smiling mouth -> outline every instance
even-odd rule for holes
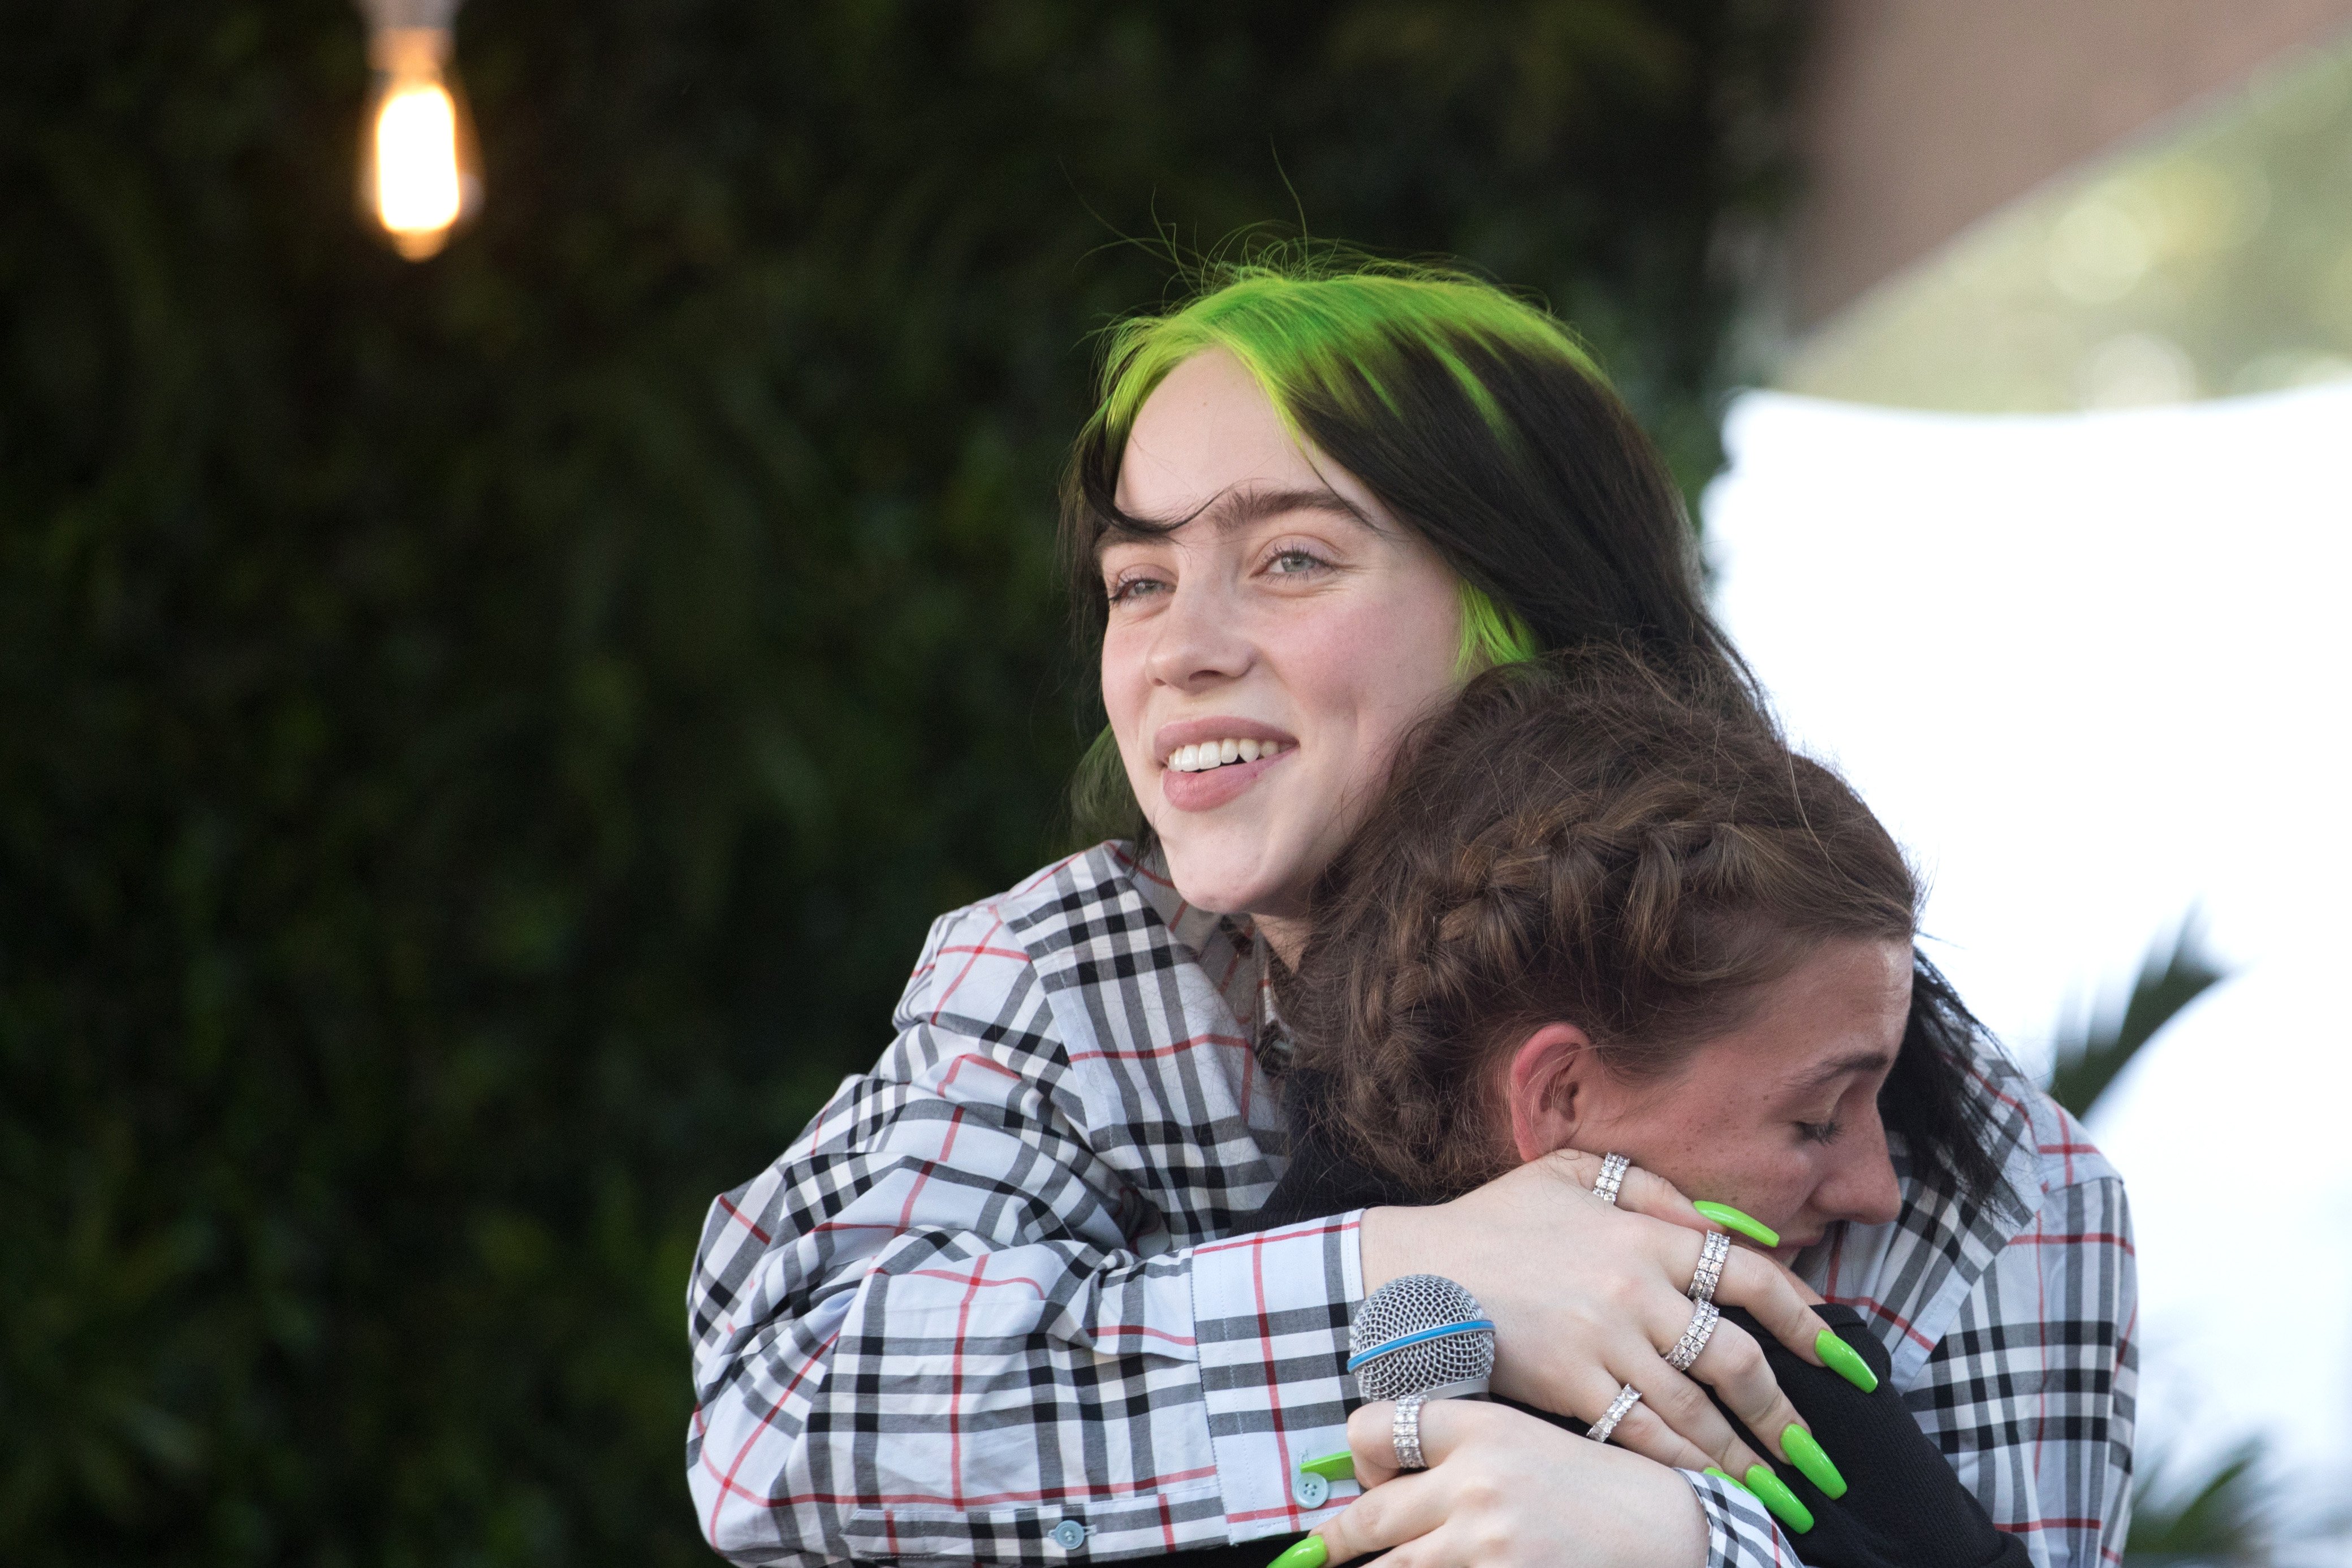
[[[1165,765],[1170,771],[1191,773],[1206,772],[1225,766],[1254,762],[1277,756],[1291,747],[1280,742],[1229,738],[1179,747],[1171,754]]]

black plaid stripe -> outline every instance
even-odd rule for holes
[[[1128,1556],[1285,1532],[1314,1521],[1288,1493],[1296,1460],[1345,1441],[1344,1322],[1360,1292],[1352,1227],[1341,1221],[1252,1240],[1231,1237],[1235,1218],[1261,1202],[1286,1157],[1278,1112],[1257,1056],[1278,1046],[1265,998],[1263,956],[1232,925],[1187,907],[1165,881],[1108,845],[935,925],[896,1016],[897,1038],[872,1072],[847,1081],[777,1164],[712,1207],[688,1296],[699,1396],[688,1469],[707,1533],[738,1562],[795,1563],[927,1556],[1036,1564]],[[1910,1184],[1895,1224],[1839,1235],[1803,1261],[1832,1295],[1867,1302],[1915,1412],[2000,1522],[2023,1531],[2038,1563],[2089,1567],[2121,1540],[2127,1490],[2134,1374],[2132,1274],[2121,1186],[2069,1120],[2001,1063],[1987,1064],[1983,1102],[2008,1156],[2009,1193],[1974,1207]],[[1759,1568],[1800,1560],[1745,1492],[1692,1476],[1710,1524],[1709,1568]],[[1066,1520],[1090,1531],[1076,1554],[1051,1533]]]

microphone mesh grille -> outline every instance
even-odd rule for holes
[[[1420,1274],[1396,1278],[1366,1298],[1349,1328],[1350,1355],[1405,1334],[1481,1318],[1484,1314],[1475,1298],[1462,1285],[1441,1275]],[[1361,1396],[1370,1402],[1492,1375],[1495,1353],[1494,1335],[1489,1330],[1452,1335],[1403,1347],[1364,1363],[1356,1372]]]

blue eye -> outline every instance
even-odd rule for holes
[[[1159,590],[1166,586],[1159,579],[1146,577],[1137,577],[1119,580],[1107,586],[1107,599],[1111,605],[1116,606],[1128,602],[1136,598]]]

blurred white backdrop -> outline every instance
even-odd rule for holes
[[[2000,417],[1905,412],[1759,392],[1738,401],[1727,424],[1730,463],[1705,507],[1719,608],[1801,745],[1843,768],[1931,876],[1930,950],[2021,1062],[2045,1068],[2054,1027],[2103,999],[2118,1004],[2147,948],[2195,908],[2231,977],[2171,1022],[2107,1094],[2091,1130],[2127,1177],[2142,1264],[2143,1461],[2158,1443],[2195,1464],[2252,1433],[2267,1434],[2307,1520],[2352,1498],[2352,1026],[2335,993],[2352,968],[2352,848],[2347,599],[2352,570],[2352,382],[2263,397],[2098,413]]]

